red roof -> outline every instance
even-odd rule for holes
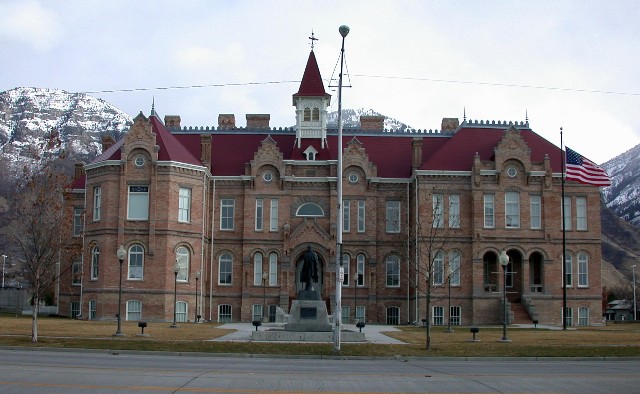
[[[159,161],[171,161],[201,166],[202,164],[198,157],[200,157],[200,148],[189,150],[170,132],[166,129],[164,125],[156,115],[152,115],[149,119],[152,126],[152,130],[156,133],[156,142],[159,147],[158,158]]]
[[[331,96],[326,93],[321,76],[314,52],[311,50],[298,92],[292,96],[299,96],[316,97]]]

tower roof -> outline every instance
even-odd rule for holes
[[[292,96],[295,97],[293,98],[302,96],[309,97],[330,97],[330,95],[326,93],[315,55],[313,51],[311,51],[309,56],[300,86],[298,92]]]

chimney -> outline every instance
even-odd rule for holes
[[[413,138],[412,143],[412,170],[416,170],[421,168],[423,157],[422,144],[423,146],[423,138]]]
[[[247,114],[246,119],[247,129],[269,129],[270,114]]]
[[[164,118],[164,123],[166,127],[175,128],[180,128],[181,126],[181,119],[179,115],[166,115]]]
[[[231,129],[236,128],[235,121],[235,115],[233,114],[219,114],[218,119],[218,128],[221,129]]]
[[[441,128],[441,132],[446,133],[455,133],[456,130],[459,126],[459,122],[458,118],[443,118],[442,121]]]
[[[108,149],[113,145],[115,144],[115,141],[113,137],[109,135],[106,135],[102,137],[102,152],[104,152]]]
[[[204,166],[210,169],[211,159],[211,146],[212,138],[211,134],[200,134],[201,146],[201,161]]]
[[[375,130],[380,131],[384,130],[384,124],[385,116],[370,116],[360,115],[360,125],[362,130]]]
[[[80,179],[85,176],[84,163],[82,162],[76,162],[74,168],[74,180]]]

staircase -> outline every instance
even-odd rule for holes
[[[513,315],[513,319],[510,324],[531,324],[533,323],[531,318],[525,307],[522,303],[510,303],[511,311]]]

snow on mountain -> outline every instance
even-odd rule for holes
[[[603,189],[602,193],[606,206],[612,209],[616,215],[637,226],[640,226],[640,145],[637,146],[603,164],[602,166],[610,176],[612,180],[612,185]]]
[[[365,109],[362,108],[358,109],[342,109],[343,127],[347,128],[352,127],[356,128],[360,126],[360,116],[385,116],[384,127],[386,130],[401,131],[411,127],[403,123],[396,119],[388,117],[371,109]],[[327,123],[328,127],[338,127],[338,111],[337,111],[327,113]]]

